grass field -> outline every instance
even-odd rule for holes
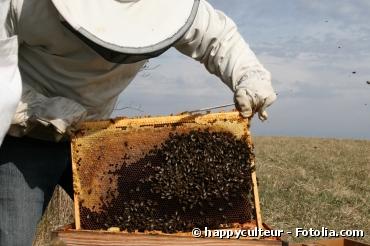
[[[370,242],[370,141],[321,139],[309,138],[265,137],[256,137],[254,141],[257,161],[257,174],[264,222],[276,229],[293,230],[297,227],[320,229],[324,227],[334,230],[359,229],[364,230],[366,237],[358,240]],[[37,239],[34,245],[41,246],[47,245],[50,238],[50,230],[72,221],[72,202],[59,190],[54,194],[54,198],[49,206],[48,210],[40,224]],[[302,241],[307,239],[303,238],[285,237],[285,239],[292,241]]]
[[[257,159],[259,186],[263,215],[265,222],[275,228],[287,230],[292,230],[297,227],[320,229],[324,227],[335,230],[358,229],[364,230],[367,236],[363,240],[370,242],[370,141],[337,140],[323,139],[260,137],[255,139],[256,155]],[[288,237],[289,240],[301,241],[306,239]]]

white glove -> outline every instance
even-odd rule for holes
[[[47,97],[37,91],[26,83],[23,83],[23,92],[15,115],[12,120],[12,125],[8,133],[9,135],[16,136],[20,136],[27,135],[32,136],[32,129],[41,125],[45,127],[53,127],[56,131],[51,136],[50,132],[46,131],[41,132],[37,131],[37,136],[33,136],[33,137],[45,140],[49,140],[58,141],[66,135],[70,135],[75,130],[78,123],[85,119],[86,115],[86,110],[83,106],[72,100],[61,96],[51,97]]]
[[[240,112],[243,117],[247,118],[253,116],[257,111],[260,120],[263,121],[267,120],[268,116],[266,109],[268,107],[276,100],[277,96],[272,87],[269,73],[258,73],[254,72],[251,76],[245,76],[236,88],[234,96],[234,100],[237,108]],[[267,74],[269,76],[263,76]]]

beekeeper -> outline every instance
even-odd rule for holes
[[[218,76],[235,94],[234,98],[237,108],[244,117],[250,117],[256,112],[262,120],[268,118],[265,110],[276,98],[271,83],[270,73],[264,68],[238,32],[234,22],[221,12],[216,10],[204,0],[148,0],[144,1],[136,0],[0,0],[0,141],[2,145],[0,149],[0,245],[31,245],[36,226],[50,198],[56,184],[62,184],[67,191],[71,192],[71,182],[68,137],[78,126],[82,120],[104,119],[110,116],[119,96],[149,59],[160,55],[172,47],[204,64],[209,72]]]

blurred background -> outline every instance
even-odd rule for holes
[[[208,0],[214,7],[223,11],[237,23],[239,30],[263,64],[272,74],[274,87],[278,95],[278,100],[269,109],[270,119],[262,124],[256,117],[252,123],[253,135],[286,136],[305,136],[364,139],[370,139],[370,13],[370,0],[339,0],[335,1],[307,0],[227,0]],[[113,116],[160,115],[231,103],[233,102],[233,93],[216,77],[209,74],[201,64],[172,49],[158,58],[151,59],[147,66],[122,94]]]

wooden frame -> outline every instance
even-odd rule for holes
[[[79,176],[77,175],[77,165],[78,141],[86,136],[97,134],[100,134],[105,131],[114,131],[115,129],[130,126],[130,127],[134,126],[135,127],[143,125],[169,124],[187,122],[193,122],[197,124],[206,124],[215,120],[234,120],[241,121],[245,127],[243,131],[247,134],[247,142],[251,149],[253,148],[252,140],[249,129],[249,120],[241,118],[238,112],[221,112],[223,113],[199,114],[194,115],[188,114],[173,116],[152,117],[146,118],[123,118],[112,120],[89,122],[82,123],[81,129],[72,141],[72,157],[73,163],[72,167],[74,175],[74,184],[75,188],[80,186]],[[263,225],[260,206],[256,172],[254,167],[256,163],[252,160],[253,171],[251,175],[252,180],[254,203],[256,218],[256,222],[258,228],[264,228]],[[78,230],[81,229],[79,207],[79,193],[74,193],[75,222],[76,228]],[[89,231],[86,231],[81,230],[83,236]]]
[[[281,246],[286,245],[286,243],[277,238],[267,239],[228,239],[206,238],[195,238],[191,236],[184,236],[164,234],[158,235],[139,233],[117,233],[102,231],[75,230],[71,224],[52,233],[52,238],[54,239],[55,245],[74,246],[113,246],[130,245],[135,246],[144,245],[161,246],[165,245],[172,246],[182,246],[205,245],[227,245],[236,246],[240,245],[269,246]],[[264,229],[270,229],[265,224]]]

